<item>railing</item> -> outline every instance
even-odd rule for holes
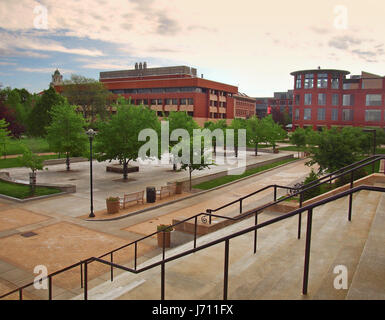
[[[161,298],[164,299],[164,290],[165,264],[168,262],[219,243],[225,241],[225,275],[228,274],[228,259],[229,241],[230,239],[249,232],[254,231],[254,253],[256,253],[257,245],[257,230],[263,227],[295,215],[299,215],[298,230],[298,239],[300,239],[301,231],[301,215],[303,211],[311,210],[315,207],[340,198],[349,195],[349,205],[348,218],[351,222],[352,208],[352,194],[357,191],[362,190],[371,190],[384,192],[385,188],[362,186],[353,188],[354,171],[380,160],[385,159],[385,155],[375,155],[338,170],[304,186],[299,190],[293,194],[277,200],[277,189],[282,188],[291,190],[295,188],[276,185],[270,185],[256,191],[213,210],[208,208],[205,213],[200,213],[171,225],[174,227],[180,224],[188,221],[194,219],[194,235],[193,248],[182,253],[166,259],[165,254],[165,241],[163,241],[162,255],[162,260],[151,265],[138,270],[137,267],[137,253],[138,243],[159,233],[163,233],[163,240],[165,236],[165,231],[158,231],[122,246],[104,254],[98,257],[93,257],[79,262],[50,274],[41,280],[48,280],[48,299],[52,300],[52,279],[54,276],[74,268],[80,266],[80,270],[81,286],[84,290],[84,298],[87,299],[88,286],[88,278],[87,267],[89,263],[96,261],[105,264],[110,265],[110,273],[111,281],[113,281],[113,267],[134,273],[139,273],[161,265],[161,271],[162,287]],[[238,232],[228,236],[197,247],[196,243],[197,239],[197,224],[199,216],[209,216],[210,222],[212,217],[216,217],[236,221],[255,214],[255,222],[253,227]],[[349,190],[307,206],[302,207],[303,201],[303,193],[323,184],[339,178],[348,174],[351,177]],[[258,214],[264,210],[271,206],[287,200],[300,194],[300,208],[282,216],[258,225]],[[274,188],[274,202],[250,210],[242,214],[242,201],[245,199],[270,188]],[[134,268],[130,268],[113,263],[113,253],[133,245],[134,247]],[[212,213],[223,209],[238,202],[240,203],[240,215],[236,217],[228,217],[215,214]],[[23,300],[23,290],[35,284],[32,282],[0,296],[0,299],[17,292],[19,293],[19,299]],[[310,246],[311,224],[312,211],[308,213],[308,223],[306,235],[306,247]],[[224,294],[224,299],[227,299],[227,280],[226,278]],[[110,255],[110,261],[101,259]],[[341,173],[340,172],[349,168],[351,169]],[[309,219],[310,221],[310,232],[309,229]]]

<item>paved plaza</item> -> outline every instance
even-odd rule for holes
[[[34,277],[33,268],[37,265],[45,265],[49,273],[92,256],[97,256],[156,231],[156,226],[161,223],[170,224],[174,218],[186,218],[210,208],[215,208],[267,185],[274,184],[290,185],[303,179],[310,172],[310,168],[304,165],[305,160],[300,160],[269,171],[217,189],[197,194],[184,193],[177,198],[165,199],[162,206],[151,209],[147,203],[143,205],[146,211],[111,221],[103,221],[107,216],[105,212],[105,200],[106,196],[119,195],[144,189],[149,185],[159,187],[170,181],[186,177],[187,172],[172,172],[172,165],[152,167],[140,166],[140,172],[129,174],[130,182],[121,182],[121,174],[106,172],[106,163],[94,163],[95,210],[99,221],[88,220],[89,206],[89,162],[71,164],[71,172],[64,172],[65,165],[50,166],[48,171],[38,172],[38,182],[76,184],[77,189],[76,193],[22,203],[17,203],[6,200],[0,200],[0,294],[32,281]],[[77,268],[55,278],[55,298],[65,298],[79,292],[80,272]],[[142,241],[138,248],[138,256],[142,259],[148,259],[159,253],[155,238]],[[265,191],[245,201],[243,208],[247,209],[272,200],[272,191]],[[96,264],[90,269],[89,276],[95,285],[105,281],[108,267]],[[133,250],[131,246],[113,257],[116,263],[131,263],[133,258]],[[22,167],[8,170],[13,178],[22,179],[28,172]],[[249,154],[247,162],[269,160],[276,155],[269,153],[256,157]],[[196,174],[203,175],[224,168],[215,167]],[[229,207],[223,214],[235,214],[237,207]],[[21,235],[32,231],[37,234],[30,237]],[[127,211],[144,208],[140,206]],[[282,189],[277,195],[286,193]],[[36,297],[36,292],[31,296]]]

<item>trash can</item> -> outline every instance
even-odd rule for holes
[[[146,190],[146,202],[149,203],[154,203],[156,200],[156,188],[154,187],[147,187]]]

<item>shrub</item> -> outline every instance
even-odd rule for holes
[[[162,224],[157,226],[157,230],[158,232],[160,231],[169,232],[173,231],[173,229],[171,225],[166,225]]]
[[[304,201],[312,198],[318,196],[321,192],[321,187],[319,186],[315,187],[311,188],[313,189],[308,190],[303,193],[303,197]],[[312,169],[309,175],[304,181],[304,185],[305,185],[317,180],[318,178],[318,176],[316,172]]]
[[[337,178],[335,183],[336,187],[340,187],[346,184],[350,183],[351,177],[351,175],[349,174],[344,175],[344,176]],[[364,168],[360,168],[354,172],[353,179],[353,180],[357,180],[361,178],[366,176],[367,174]]]

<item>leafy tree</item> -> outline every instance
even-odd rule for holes
[[[266,129],[266,139],[273,147],[273,151],[275,152],[276,145],[276,141],[284,139],[286,137],[287,133],[280,125],[274,122],[271,115],[268,116],[262,119],[263,122]]]
[[[190,151],[189,154],[189,159],[188,163],[182,163],[181,168],[181,170],[188,170],[189,172],[189,189],[191,192],[192,186],[192,173],[193,171],[197,171],[204,170],[205,168],[209,168],[211,165],[215,165],[211,159],[205,159],[205,153],[204,144],[202,140],[200,142],[200,150],[196,148],[196,144],[194,147],[194,140],[192,136],[190,139],[186,141],[186,140],[182,142],[188,144],[187,148],[188,147]],[[195,161],[199,157],[199,161]]]
[[[250,145],[255,145],[255,154],[257,157],[258,153],[258,144],[262,142],[266,141],[266,130],[265,123],[256,116],[253,116],[246,120],[246,125],[247,143]]]
[[[300,149],[306,146],[307,138],[306,134],[306,130],[302,128],[298,128],[291,134],[290,141],[290,142],[296,146],[298,151],[298,159],[300,156]]]
[[[138,136],[142,129],[154,129],[160,137],[160,123],[155,111],[151,110],[147,107],[130,105],[127,100],[121,98],[116,105],[117,109],[117,113],[111,116],[110,121],[98,121],[98,127],[99,131],[95,139],[95,150],[97,161],[118,160],[123,164],[123,179],[127,180],[128,161],[135,160],[139,157],[139,148],[147,142],[138,141]]]
[[[9,124],[9,129],[12,135],[16,137],[20,137],[24,133],[25,129],[26,107],[21,104],[20,99],[17,89],[11,90],[10,88],[6,88],[0,92],[0,119],[5,119]]]
[[[205,129],[209,129],[212,132],[217,129],[219,129],[223,131],[223,136],[225,139],[226,127],[227,129],[227,124],[225,119],[221,119],[215,122],[211,121],[208,121],[204,123],[204,127]],[[218,141],[215,139],[218,139],[214,136],[212,141],[213,145],[214,153],[216,153],[216,148]],[[223,143],[224,145],[224,140]]]
[[[62,89],[62,93],[68,100],[70,104],[79,106],[83,114],[86,119],[90,118],[91,122],[95,121],[97,114],[104,120],[108,114],[106,106],[112,102],[112,94],[107,89],[103,83],[96,80],[77,75],[72,75],[70,80],[65,80]]]
[[[306,200],[310,199],[319,195],[321,191],[321,186],[316,186],[318,187],[314,187],[308,190],[303,193],[303,199]],[[310,174],[306,178],[304,181],[304,185],[309,184],[312,182],[317,180],[318,179],[318,175],[312,168]]]
[[[22,165],[28,168],[32,171],[32,177],[33,177],[31,185],[31,192],[33,195],[35,190],[36,184],[36,171],[38,170],[42,170],[43,168],[43,159],[38,157],[38,156],[31,151],[28,147],[24,146],[24,148],[22,156],[20,157],[20,161]]]
[[[333,128],[329,130],[325,129],[317,135],[314,141],[315,145],[311,147],[311,159],[307,164],[311,165],[317,163],[319,166],[319,173],[325,171],[330,173],[359,160],[361,154],[363,154],[362,145],[362,140],[366,139],[366,135],[363,133],[361,128],[345,127],[340,130]]]
[[[49,89],[45,90],[41,98],[37,100],[36,104],[29,114],[28,119],[28,132],[33,136],[38,136],[42,137],[46,135],[46,128],[50,125],[51,121],[51,116],[50,112],[53,106],[63,104],[66,99],[56,92],[54,88],[50,87]]]
[[[178,129],[186,129],[190,136],[190,138],[193,134],[193,130],[195,129],[199,129],[199,126],[191,116],[186,113],[188,112],[183,112],[179,111],[181,112],[170,112],[168,117],[163,120],[168,121],[169,121],[169,131],[170,137],[173,130]],[[180,142],[181,138],[180,137],[179,141],[173,141],[169,140],[170,151],[171,150],[173,146],[174,146]],[[174,161],[173,166],[173,170],[175,171],[177,169],[176,166],[177,165]]]
[[[4,119],[0,119],[0,139],[1,151],[0,151],[4,156],[4,160],[6,157],[6,153],[8,143],[9,145],[10,139],[10,132],[8,129],[9,123],[7,123]]]
[[[76,112],[76,106],[71,106],[67,103],[62,103],[64,104],[54,106],[50,112],[52,119],[51,124],[46,128],[47,134],[47,140],[52,151],[66,154],[66,167],[68,172],[70,169],[70,156],[82,155],[86,150],[87,137],[84,130],[85,125],[85,121],[82,115]]]
[[[235,157],[238,157],[238,138],[239,130],[241,129],[245,129],[247,128],[246,121],[245,119],[238,118],[234,118],[228,128],[234,130],[234,141]]]

